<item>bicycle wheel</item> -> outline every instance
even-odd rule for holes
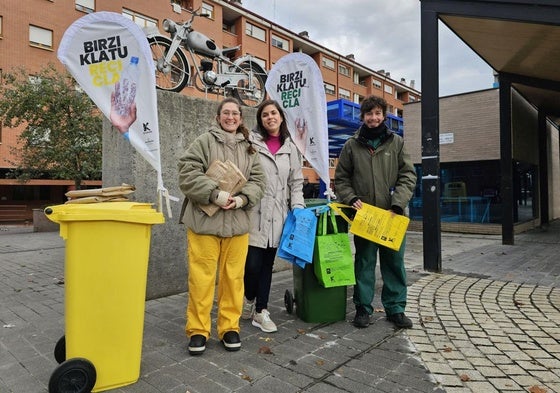
[[[266,81],[266,73],[262,70],[260,66],[255,63],[248,61],[240,64],[239,67],[241,69],[246,73],[244,78],[239,81],[236,88],[234,88],[234,95],[241,101],[243,105],[251,107],[256,107],[262,103],[266,97],[265,83]]]
[[[187,59],[182,51],[178,49],[171,58],[169,63],[165,63],[165,57],[171,46],[171,40],[165,37],[157,36],[148,38],[155,67],[156,85],[158,89],[170,91],[179,92],[183,89],[188,82],[190,77],[190,68]]]

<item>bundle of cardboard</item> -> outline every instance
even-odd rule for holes
[[[234,163],[228,160],[225,162],[218,160],[212,162],[205,174],[216,181],[220,190],[229,192],[232,196],[240,192],[243,186],[247,181],[243,174]],[[221,208],[217,205],[213,203],[199,206],[208,216],[212,216]]]
[[[65,204],[78,203],[84,204],[89,203],[111,202],[122,201],[128,201],[127,195],[135,191],[135,187],[124,183],[120,186],[108,187],[96,189],[75,190],[69,191],[64,195],[69,199]]]

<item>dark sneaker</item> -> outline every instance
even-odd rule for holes
[[[356,311],[356,313],[353,321],[353,325],[358,328],[365,328],[369,326],[370,322],[370,315],[367,313],[366,309],[362,306],[357,306]]]
[[[190,355],[199,355],[203,353],[205,351],[206,337],[202,335],[195,335],[191,336],[190,341],[188,346],[188,350]]]
[[[398,328],[412,328],[413,324],[410,318],[406,317],[404,313],[398,313],[390,315],[387,316],[387,320],[394,323],[394,325]]]
[[[241,341],[238,333],[234,331],[229,331],[224,334],[224,335],[222,339],[222,343],[227,351],[237,351],[240,349],[241,345]]]

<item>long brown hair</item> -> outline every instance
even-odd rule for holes
[[[219,117],[221,113],[223,106],[227,103],[233,103],[237,106],[240,113],[241,119],[243,115],[242,111],[242,107],[240,103],[236,98],[232,97],[227,97],[221,101],[217,108],[217,120],[219,123]],[[249,144],[247,151],[250,155],[256,153],[256,150],[252,144],[249,138],[249,131],[242,121],[236,131],[237,132],[241,132],[245,139]]]

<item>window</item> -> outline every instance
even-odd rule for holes
[[[325,92],[326,94],[335,95],[335,86],[331,84],[327,83],[324,83]]]
[[[36,26],[30,25],[29,28],[29,37],[30,45],[48,49],[52,49],[53,31]]]
[[[409,97],[409,102],[416,102],[416,97],[411,95]]]
[[[390,85],[385,84],[384,89],[385,92],[389,94],[393,94],[393,87]]]
[[[349,100],[350,100],[351,94],[351,92],[345,89],[341,88],[339,88],[339,97],[342,98]]]
[[[222,30],[226,32],[228,32],[232,34],[236,34],[236,26],[234,22],[228,22],[224,21],[222,25]]]
[[[95,0],[75,0],[75,6],[76,10],[88,13],[91,13],[95,11]]]
[[[356,84],[360,84],[360,77],[358,73],[356,72],[354,72],[353,75],[353,82]]]
[[[208,18],[210,19],[214,19],[215,15],[214,10],[214,6],[203,2],[201,12],[209,15]]]
[[[171,0],[171,4],[175,4],[179,5],[182,9],[191,10],[192,10],[193,6],[192,4],[193,0]]]
[[[350,69],[346,66],[342,64],[339,64],[339,73],[348,77],[350,76]]]
[[[272,34],[271,37],[271,42],[272,46],[288,51],[289,51],[289,43],[287,40]]]
[[[265,30],[252,24],[247,22],[246,25],[246,31],[245,31],[247,35],[255,38],[260,40],[264,42],[266,42],[266,34]]]
[[[327,68],[333,69],[334,70],[335,68],[335,64],[333,60],[325,57],[323,55],[322,60],[322,65]]]
[[[0,16],[0,37],[4,36],[3,35],[2,24],[2,16]]]
[[[382,85],[382,84],[379,80],[373,79],[373,86],[376,88],[381,89]]]
[[[157,20],[130,10],[127,9],[123,9],[122,15],[126,17],[134,22],[140,27],[142,28],[147,27],[157,27]]]
[[[353,102],[359,104],[363,98],[361,97],[360,96],[360,95],[355,93],[354,95],[354,99]]]

